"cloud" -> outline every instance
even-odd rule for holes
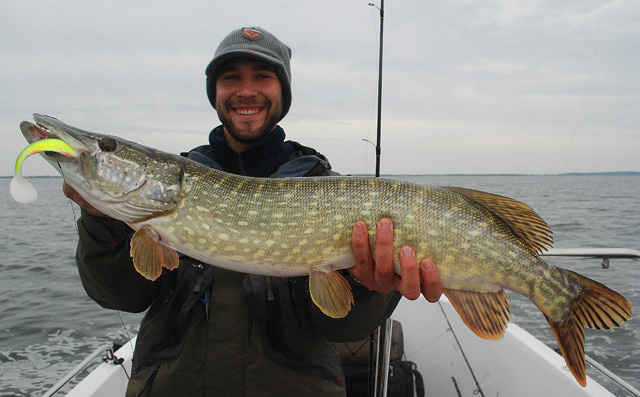
[[[218,122],[204,92],[204,69],[222,38],[236,27],[259,25],[273,32],[293,49],[293,108],[282,124],[290,138],[316,147],[330,158],[335,168],[344,173],[373,172],[373,147],[362,139],[375,140],[379,10],[357,1],[300,2],[291,0],[237,3],[200,1],[184,3],[158,1],[93,3],[78,1],[27,1],[5,3],[0,18],[0,87],[0,124],[5,142],[0,149],[2,174],[10,175],[16,155],[25,145],[17,126],[33,112],[47,113],[78,127],[117,135],[175,153],[206,142],[206,134]],[[504,172],[543,173],[583,171],[640,170],[636,152],[640,146],[640,85],[637,49],[640,43],[640,4],[627,0],[588,2],[525,1],[521,2],[483,1],[426,2],[419,0],[398,0],[385,3],[383,110],[383,172],[403,173]],[[33,174],[54,174],[54,169],[34,159]]]

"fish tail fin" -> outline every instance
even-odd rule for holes
[[[620,294],[595,281],[565,269],[560,269],[579,279],[582,290],[581,294],[572,302],[569,314],[561,320],[555,321],[547,317],[547,321],[555,335],[560,348],[569,369],[581,386],[586,387],[586,369],[584,349],[584,326],[598,330],[616,328],[631,317],[633,309],[629,301]]]

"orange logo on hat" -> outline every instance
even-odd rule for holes
[[[243,31],[244,35],[251,39],[257,38],[258,37],[262,35],[262,32],[259,31],[254,29],[244,29]]]

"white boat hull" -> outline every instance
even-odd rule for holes
[[[66,397],[105,397],[124,396],[128,381],[128,376],[131,372],[133,351],[132,347],[136,345],[134,337],[114,353],[115,357],[125,359],[121,365],[106,363],[102,363],[70,391]]]
[[[586,389],[580,386],[569,371],[562,357],[557,353],[514,323],[509,324],[506,334],[500,341],[482,340],[468,329],[444,295],[438,304],[431,304],[422,298],[415,301],[402,300],[392,317],[402,323],[406,360],[415,362],[424,379],[426,396],[464,396],[479,395],[474,375],[485,396],[543,396],[583,397],[588,396],[614,396],[589,376]],[[441,308],[451,324],[452,333]],[[457,345],[456,336],[462,349]]]

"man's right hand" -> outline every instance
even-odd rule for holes
[[[408,299],[415,300],[422,294],[431,304],[437,302],[444,291],[437,267],[431,259],[425,258],[418,264],[415,252],[411,247],[405,246],[399,251],[399,259],[402,275],[396,275],[394,268],[393,224],[390,219],[385,218],[378,223],[376,234],[376,243],[375,258],[371,253],[367,225],[363,222],[357,222],[353,228],[352,239],[353,249],[357,265],[348,269],[356,279],[367,288],[386,294],[395,289]]]
[[[93,206],[86,201],[77,191],[65,182],[63,182],[62,189],[66,197],[67,197],[76,203],[87,212],[93,216],[102,217],[109,217],[101,212]]]

